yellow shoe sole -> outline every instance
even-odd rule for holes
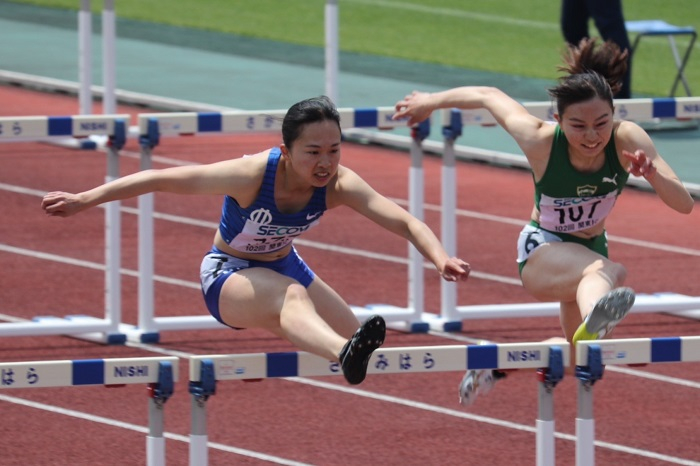
[[[579,341],[592,340],[597,340],[603,337],[613,329],[626,315],[633,305],[635,300],[635,294],[633,290],[622,286],[611,291],[601,298],[596,304],[593,309],[576,331],[572,340],[574,344]]]

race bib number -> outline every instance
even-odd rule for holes
[[[239,251],[253,253],[263,253],[275,251],[283,248],[290,244],[294,239],[315,224],[296,226],[292,226],[265,224],[259,223],[248,219],[245,224],[243,230],[231,241],[230,245],[235,249]]]
[[[555,232],[567,233],[585,230],[594,226],[607,217],[615,204],[617,194],[615,190],[603,196],[588,197],[554,198],[542,194],[540,201],[540,217],[539,222],[542,228]]]

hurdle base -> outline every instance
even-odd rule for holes
[[[417,314],[415,310],[411,308],[405,308],[384,304],[369,304],[363,307],[357,306],[351,306],[352,311],[358,319],[363,322],[372,316],[378,314],[382,316],[387,323],[387,327],[400,331],[412,333],[427,333],[430,329],[429,324],[421,319],[417,319]]]
[[[160,342],[160,332],[156,331],[145,331],[136,326],[128,324],[120,324],[119,328],[121,332],[125,334],[127,341],[134,343],[147,343],[156,344]]]
[[[461,332],[463,328],[463,322],[460,320],[454,320],[442,318],[436,318],[430,321],[431,330],[446,332]]]
[[[423,312],[418,315],[414,309],[410,308],[405,308],[384,304],[371,304],[364,307],[351,306],[356,316],[362,321],[375,314],[381,315],[387,322],[387,326],[392,329],[412,333],[426,333],[432,330],[447,332],[458,332],[462,330],[462,321],[458,320],[447,319],[436,314]]]
[[[155,317],[143,328],[136,325],[126,324],[122,323],[118,328],[127,335],[128,341],[139,343],[158,343],[160,339],[160,332],[165,331],[202,330],[230,329],[231,328],[217,321],[210,315],[195,315],[191,316]]]
[[[97,150],[99,145],[97,141],[90,138],[61,137],[60,137],[58,138],[49,138],[40,140],[40,142],[72,149],[87,150]]]
[[[123,345],[126,343],[127,339],[126,335],[119,333],[112,334],[98,333],[88,333],[84,334],[67,335],[69,337],[101,344],[110,345]]]
[[[122,345],[126,343],[127,339],[126,335],[118,331],[113,332],[110,328],[104,331],[90,332],[67,335],[70,337],[78,339],[102,344],[113,345]],[[111,327],[110,322],[104,319],[100,319],[85,315],[70,315],[65,317],[65,320],[74,323],[80,322],[90,326],[90,323],[107,325]]]
[[[2,318],[11,321],[0,323],[0,337],[7,336],[26,336],[59,335],[104,344],[122,344],[126,342],[126,335],[118,332],[114,325],[110,320],[84,315],[71,315],[63,317],[49,316],[38,316],[30,320],[12,317],[3,315]]]
[[[110,334],[99,332],[92,332],[94,333],[74,334],[64,334],[63,336],[84,341],[105,345],[123,345],[126,343],[127,339],[126,335],[120,333]]]
[[[394,322],[387,322],[387,328],[398,331],[408,333],[427,333],[430,329],[429,324],[422,322],[403,322],[398,321]]]

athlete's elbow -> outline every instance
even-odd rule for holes
[[[679,212],[684,214],[688,214],[692,213],[695,203],[691,198],[691,202],[687,203],[680,209],[679,208]]]
[[[688,198],[670,205],[673,209],[682,214],[690,214],[693,210],[695,203],[694,199],[688,195]]]

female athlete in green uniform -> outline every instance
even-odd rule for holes
[[[610,41],[598,46],[595,40],[584,39],[577,47],[571,47],[560,70],[567,73],[549,93],[556,101],[555,125],[532,115],[519,103],[498,89],[490,87],[462,87],[431,94],[415,92],[396,103],[395,119],[407,118],[410,125],[427,119],[432,111],[441,108],[486,109],[516,141],[529,162],[535,185],[535,202],[529,222],[521,232],[518,242],[518,259],[522,284],[538,300],[560,302],[560,320],[566,339],[570,342],[602,338],[623,318],[634,303],[634,291],[622,286],[626,277],[626,267],[608,259],[605,221],[630,174],[645,178],[665,204],[681,213],[690,213],[695,202],[674,172],[658,153],[647,133],[634,122],[614,120],[613,94],[619,89],[626,67],[626,54]],[[478,393],[486,393],[499,373],[468,371],[460,387],[460,401],[466,405],[471,404]]]

